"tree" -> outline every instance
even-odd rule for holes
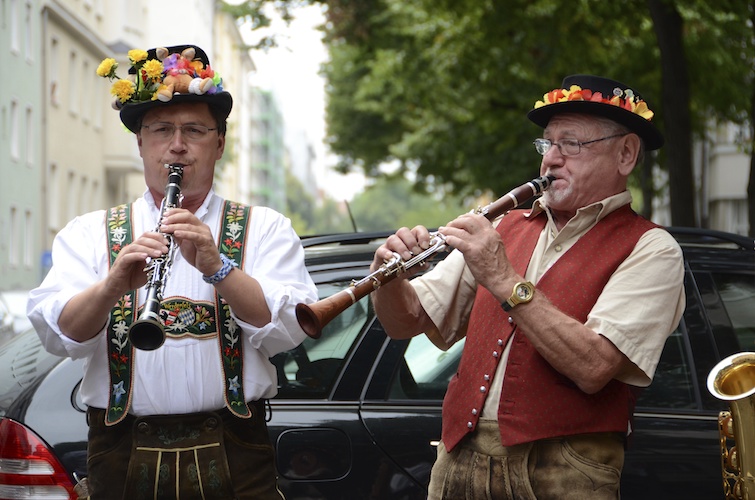
[[[650,217],[651,169],[655,163],[670,173],[672,224],[696,226],[694,176],[692,170],[692,143],[715,121],[754,122],[755,112],[753,101],[753,0],[649,0],[645,2],[585,0],[368,0],[257,0],[244,2],[240,12],[252,13],[266,2],[285,9],[300,3],[326,3],[328,20],[324,29],[332,60],[323,71],[328,79],[327,137],[333,151],[341,156],[340,171],[362,169],[368,176],[380,176],[383,163],[399,164],[399,172],[413,172],[417,184],[467,194],[478,194],[487,189],[499,194],[534,176],[540,161],[530,143],[541,131],[523,117],[543,92],[555,88],[563,77],[572,73],[602,74],[634,85],[655,111],[654,121],[666,135],[666,147],[637,172],[634,181],[641,188],[646,205],[642,212]],[[750,196],[750,225],[755,225],[755,198]],[[751,175],[750,192],[755,190],[755,181]]]
[[[355,197],[351,205],[358,230],[367,232],[376,231],[394,230],[401,226],[412,227],[420,224],[429,227],[437,227],[445,224],[459,215],[469,210],[468,203],[462,198],[449,195],[433,195],[417,191],[406,178],[394,175],[382,178]]]
[[[751,88],[752,32],[746,32],[750,11],[742,0],[726,2],[649,0],[645,8],[635,2],[584,0],[566,3],[554,0],[437,0],[384,0],[372,3],[338,1],[349,6],[348,14],[330,19],[329,40],[332,60],[326,71],[329,81],[328,132],[333,150],[343,155],[342,169],[363,168],[368,175],[378,175],[381,162],[397,161],[403,169],[416,171],[418,183],[449,184],[463,193],[488,188],[500,193],[530,177],[539,163],[529,143],[540,132],[522,118],[542,91],[554,88],[565,74],[580,72],[604,74],[636,86],[656,112],[655,122],[667,133],[667,150],[651,160],[670,170],[673,224],[695,226],[691,141],[713,119],[741,119],[749,114],[749,95],[740,89]]]

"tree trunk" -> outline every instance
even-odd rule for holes
[[[661,102],[665,126],[665,153],[669,176],[671,223],[676,226],[696,226],[694,186],[694,178],[692,172],[692,130],[690,112],[690,85],[683,42],[683,21],[671,0],[647,0],[660,50],[662,83]]]
[[[748,197],[748,218],[749,230],[748,235],[755,238],[755,81],[753,81],[753,85],[751,101],[750,118],[750,172],[747,191]],[[754,33],[755,35],[755,2],[752,2],[751,15],[751,19]]]

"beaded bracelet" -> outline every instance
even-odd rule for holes
[[[225,279],[230,272],[236,267],[238,267],[237,263],[229,258],[225,254],[220,254],[220,257],[223,264],[221,268],[217,272],[211,276],[207,276],[203,275],[203,279],[206,283],[211,284],[216,284]]]

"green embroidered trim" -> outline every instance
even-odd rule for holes
[[[226,405],[231,412],[242,418],[251,418],[251,412],[246,403],[243,388],[243,342],[240,342],[240,329],[231,315],[230,306],[216,293],[219,305],[218,312],[218,319],[219,339],[223,363],[225,386]],[[242,270],[244,254],[243,248],[246,238],[251,207],[226,200],[224,207],[223,220],[225,221],[219,235],[219,251],[236,262]]]
[[[129,326],[136,319],[135,292],[131,291],[121,297],[111,311],[107,329],[110,382],[110,390],[108,408],[105,418],[105,425],[113,425],[121,421],[126,415],[131,402],[132,392],[133,350],[128,335]],[[133,236],[130,215],[131,205],[125,204],[107,210],[106,221],[109,262],[109,267],[112,266],[119,252],[133,240]]]
[[[243,344],[240,340],[240,329],[231,314],[230,307],[216,291],[215,305],[193,302],[183,299],[171,299],[163,302],[160,313],[165,325],[166,336],[181,337],[188,335],[200,337],[218,334],[224,374],[226,405],[231,412],[242,418],[252,417],[246,402],[243,389]],[[124,295],[112,310],[108,330],[108,351],[110,366],[111,391],[105,421],[106,425],[113,425],[124,419],[132,401],[133,348],[128,337],[129,326],[137,319],[136,292],[132,291]],[[251,207],[226,200],[224,207],[223,218],[224,223],[219,234],[219,250],[243,268],[245,243]],[[122,248],[133,240],[130,212],[131,205],[121,205],[107,211],[107,235],[110,267]]]
[[[188,336],[197,337],[205,337],[215,335],[217,331],[215,325],[217,304],[205,302],[195,302],[185,299],[173,298],[162,302],[160,314],[166,335],[172,338],[179,338]]]

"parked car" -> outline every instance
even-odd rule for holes
[[[460,357],[462,343],[443,353],[422,336],[400,341],[387,338],[366,297],[329,322],[319,340],[307,339],[301,346],[272,358],[279,375],[279,394],[268,406],[268,425],[275,448],[281,488],[288,500],[423,499],[441,430],[441,402]],[[654,383],[639,396],[622,482],[622,499],[710,499],[723,497],[717,415],[729,406],[708,393],[705,378],[718,361],[735,352],[755,349],[755,242],[749,238],[714,231],[669,228],[685,250],[687,308],[680,325],[667,341]],[[79,397],[82,363],[46,354],[33,330],[26,332],[0,348],[0,498],[72,498],[73,478],[86,476],[86,436],[85,408]],[[307,265],[323,299],[348,286],[351,280],[366,277],[375,248],[387,234],[352,234],[305,238]]]
[[[26,315],[26,304],[29,290],[22,290],[8,290],[0,291],[0,344],[32,326]]]

